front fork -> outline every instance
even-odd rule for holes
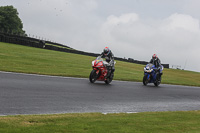
[[[96,78],[98,79],[100,75],[100,73],[101,71],[97,68],[93,67],[93,68],[96,72]]]
[[[143,73],[146,75],[147,75],[147,79],[145,80],[148,80],[149,82],[151,74],[147,73]]]

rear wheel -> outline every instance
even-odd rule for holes
[[[112,82],[114,75],[114,73],[111,73],[110,77],[106,80],[105,81],[106,84],[110,84]]]
[[[143,79],[143,83],[145,86],[149,83],[148,82],[147,76],[149,75],[144,75]]]
[[[98,73],[97,75],[96,70],[92,70],[89,77],[90,82],[93,83],[97,80],[98,76]]]

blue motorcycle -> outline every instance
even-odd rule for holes
[[[145,86],[149,83],[154,83],[155,87],[156,86],[160,85],[161,81],[161,77],[163,69],[163,68],[162,64],[161,67],[157,68],[152,64],[151,63],[147,64],[144,68],[144,72],[143,83]]]

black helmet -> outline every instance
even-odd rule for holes
[[[104,53],[104,55],[108,55],[110,53],[110,49],[107,47],[105,47],[103,51]]]

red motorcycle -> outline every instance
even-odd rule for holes
[[[108,63],[101,58],[102,57],[96,57],[98,58],[93,61],[92,62],[92,67],[93,69],[90,74],[89,79],[91,83],[93,83],[97,80],[98,81],[103,81],[107,84],[111,83],[112,79],[113,81],[114,73],[111,73],[109,77],[108,78],[104,78],[107,76],[108,71],[106,67],[107,66],[110,64]]]

